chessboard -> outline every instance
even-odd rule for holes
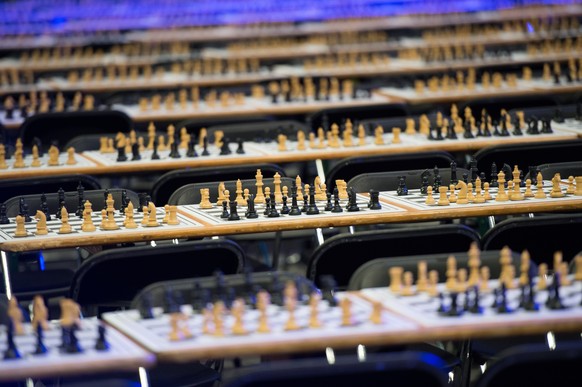
[[[578,136],[582,138],[582,121],[578,119],[565,119],[564,122],[560,123],[553,123],[553,127],[557,129],[570,131],[574,132],[578,134]]]
[[[108,326],[96,318],[87,318],[81,320],[80,328],[75,332],[81,352],[75,353],[68,353],[61,348],[62,338],[62,331],[58,321],[48,321],[49,328],[43,331],[43,342],[47,352],[40,354],[35,354],[37,346],[37,335],[30,323],[24,323],[24,335],[13,335],[20,358],[0,360],[0,381],[17,380],[28,378],[51,376],[63,376],[125,370],[138,372],[138,367],[146,367],[152,365],[155,360],[154,356],[143,349],[113,327]],[[0,325],[0,353],[5,354],[8,347],[7,338],[7,326]],[[99,337],[99,326],[103,326],[108,349],[96,350],[96,344]]]
[[[375,343],[380,334],[398,341],[398,336],[406,333],[413,334],[416,328],[415,324],[393,313],[378,309],[378,306],[352,294],[346,293],[338,293],[336,306],[323,299],[313,306],[307,298],[300,299],[292,311],[287,307],[269,304],[264,311],[251,307],[242,305],[242,315],[238,315],[233,308],[223,310],[222,314],[209,323],[207,315],[218,307],[216,303],[203,312],[193,310],[192,305],[181,305],[179,311],[188,337],[178,340],[172,338],[171,315],[163,312],[163,308],[157,307],[153,309],[153,318],[144,319],[137,309],[102,314],[103,319],[154,353],[160,359],[176,361],[217,357],[281,353],[286,353],[309,350],[321,350],[328,347]],[[217,323],[222,327],[217,333]],[[376,314],[375,320],[371,317]]]
[[[56,236],[61,240],[65,240],[78,241],[84,237],[89,239],[100,238],[108,239],[108,235],[122,236],[124,234],[135,235],[137,240],[146,230],[156,233],[172,230],[177,232],[194,228],[200,228],[204,226],[190,217],[177,211],[178,225],[170,225],[165,222],[166,214],[164,207],[156,207],[156,218],[158,222],[158,226],[154,227],[149,227],[143,224],[143,212],[134,211],[134,220],[138,228],[128,228],[124,226],[126,216],[118,210],[114,210],[114,219],[119,228],[115,230],[103,230],[99,228],[102,221],[102,214],[98,211],[93,211],[91,215],[92,221],[96,228],[93,232],[82,231],[81,227],[84,221],[82,217],[79,217],[74,214],[70,214],[68,223],[71,225],[71,232],[63,233],[60,232],[62,224],[61,220],[52,215],[50,220],[46,220],[47,234],[43,235],[36,235],[38,221],[32,215],[30,222],[25,223],[25,227],[27,235],[22,237],[15,237],[16,225],[15,218],[10,218],[8,224],[0,224],[0,242],[15,240],[26,242],[32,240],[40,242],[53,240]]]

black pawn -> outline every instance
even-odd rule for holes
[[[500,136],[505,137],[510,136],[510,134],[507,127],[507,123],[505,117],[502,117],[501,125],[501,129]]]
[[[426,195],[428,191],[429,182],[428,178],[430,174],[430,172],[428,172],[428,169],[421,174],[422,182],[421,184],[420,193]]]
[[[443,293],[439,292],[438,295],[439,302],[439,306],[437,310],[437,313],[441,314],[447,311],[446,310],[446,309],[444,301],[444,297]]]
[[[565,121],[561,109],[555,109],[553,118],[551,119],[555,122],[560,123],[564,123]]]
[[[497,121],[494,121],[493,123],[493,127],[494,129],[492,135],[493,133],[493,136],[497,137],[501,136],[501,132],[499,130],[499,125]]]
[[[380,203],[379,202],[379,191],[375,190],[371,190],[369,191],[370,199],[369,205],[368,207],[372,210],[380,210],[382,207]]]
[[[220,155],[229,155],[233,152],[230,149],[229,145],[229,141],[228,138],[224,137],[222,141],[222,145],[220,151]]]
[[[348,192],[348,201],[347,208],[346,208],[348,212],[356,212],[360,210],[357,204],[357,199],[356,194],[352,187],[351,186]]]
[[[153,312],[152,297],[151,293],[146,293],[141,299],[141,300],[139,308],[140,315],[142,319],[153,319],[154,317]]]
[[[208,138],[206,135],[203,139],[203,147],[202,156],[209,156],[210,154],[208,150]]]
[[[139,205],[137,210],[138,212],[142,212],[144,207],[147,207],[149,203],[148,204],[147,198],[147,194],[143,193],[139,193],[138,195],[139,201]]]
[[[51,220],[51,216],[49,211],[47,199],[45,193],[41,194],[41,203],[40,208],[42,212],[44,212],[47,221],[49,221]]]
[[[151,157],[152,160],[159,160],[160,158],[159,154],[158,153],[158,141],[155,137],[153,143],[153,151]]]
[[[532,118],[529,122],[528,124],[528,128],[526,132],[531,135],[537,135],[540,133],[539,128],[538,121],[536,118]]]
[[[175,140],[171,145],[170,147],[171,149],[169,155],[170,158],[176,159],[181,158],[181,156],[178,150],[178,144]]]
[[[103,201],[103,209],[107,209],[107,201],[109,194],[109,190],[107,189],[105,189],[103,195],[104,196]]]
[[[474,158],[472,158],[470,164],[471,179],[471,183],[473,183],[474,184],[476,180],[479,175],[479,171],[477,165],[477,160]]]
[[[537,166],[529,166],[529,177],[531,181],[532,186],[538,185],[537,184],[537,176],[538,170]]]
[[[123,162],[128,160],[127,156],[125,152],[125,147],[123,146],[119,146],[117,149],[118,153],[116,161],[119,162]]]
[[[139,145],[137,142],[132,145],[132,159],[130,160],[134,161],[141,160],[141,155],[139,152]]]
[[[433,129],[429,127],[428,132],[428,133],[427,139],[430,141],[436,140],[435,136],[433,134]],[[438,129],[437,130],[438,132]]]
[[[560,292],[561,282],[560,277],[560,273],[556,272],[553,279],[552,283],[548,291],[548,298],[546,304],[547,307],[552,310],[556,310],[565,309],[565,307],[562,302]]]
[[[332,199],[332,195],[330,192],[326,192],[326,196],[327,200],[326,205],[324,208],[324,211],[331,211],[333,208]]]
[[[523,308],[524,310],[529,311],[538,311],[539,309],[539,305],[535,300],[535,290],[533,284],[532,278],[530,275],[530,279],[529,282],[527,286],[527,295],[524,301]]]
[[[449,308],[447,312],[446,313],[447,316],[453,316],[451,317],[459,316],[463,314],[463,309],[459,307],[457,303],[458,301],[458,293],[454,292],[450,294],[451,303]]]
[[[439,188],[440,187],[442,182],[440,174],[436,174],[434,177],[433,188],[433,192],[438,192]]]
[[[258,215],[255,209],[254,200],[255,196],[252,194],[250,194],[247,200],[247,208],[246,215],[245,213],[246,218],[253,219],[258,217]]]
[[[406,185],[406,176],[398,176],[399,181],[397,189],[397,195],[400,196],[404,196],[408,195],[408,189]]]
[[[9,319],[6,333],[7,347],[4,353],[3,359],[7,360],[12,359],[17,359],[21,358],[21,356],[16,345],[14,341],[14,330],[13,323],[11,319]]]
[[[265,198],[265,208],[263,212],[263,215],[268,216],[270,212],[271,208],[270,209],[271,199],[270,195],[266,197]]]
[[[129,202],[129,198],[127,196],[127,191],[124,189],[122,189],[121,196],[121,200],[120,213],[123,214],[125,213],[125,209],[126,209]]]
[[[457,173],[457,163],[453,160],[450,164],[450,168],[451,172],[450,179],[451,184],[455,184],[455,186],[458,182]]]
[[[309,199],[309,204],[307,208],[306,214],[309,215],[315,215],[320,213],[319,210],[316,205],[315,200],[315,194],[314,192],[310,192]]]
[[[76,329],[75,325],[70,327],[63,327],[63,340],[64,340],[62,348],[65,353],[79,353],[83,351],[79,343],[78,339],[76,335]]]
[[[437,135],[436,134],[435,140],[440,141],[444,140],[445,138],[443,136],[442,131],[443,133],[442,128],[436,128],[435,131]]]
[[[343,209],[341,207],[339,197],[339,192],[337,187],[335,187],[333,197],[334,195],[334,204],[332,209],[331,212],[335,213],[339,213],[343,212]]]
[[[498,172],[497,167],[495,163],[492,163],[491,169],[490,180],[490,187],[498,187],[498,183],[497,178]]]
[[[498,293],[499,298],[497,306],[497,313],[501,314],[505,314],[512,313],[513,311],[509,306],[507,303],[507,291],[505,283],[502,283],[500,289]]]
[[[291,197],[292,199],[291,208],[289,212],[289,215],[294,216],[301,215],[301,210],[298,205],[297,198],[297,190],[294,181],[291,188]]]
[[[290,209],[287,204],[287,200],[288,200],[287,196],[282,196],[282,201],[281,214],[288,214],[290,211]]]
[[[472,302],[468,310],[470,313],[475,314],[482,314],[483,310],[483,309],[480,305],[480,295],[479,288],[478,286],[474,286],[473,291],[473,295]]]
[[[192,138],[188,143],[188,147],[186,155],[188,157],[198,157],[198,155],[195,148],[195,143]]]
[[[551,121],[549,120],[544,120],[542,123],[542,128],[541,133],[548,134],[554,133],[553,132],[551,125]]]
[[[481,127],[482,122],[478,122],[476,123],[477,131],[475,135],[477,137],[482,137],[483,135],[483,133]],[[486,125],[485,126],[486,128]]]
[[[229,214],[228,220],[231,221],[240,220],[240,216],[238,215],[237,208],[237,204],[236,200],[232,200],[231,202],[230,200],[230,216]]]
[[[474,138],[474,137],[471,130],[471,124],[468,119],[464,125],[464,132],[463,136],[465,139],[469,139]]]
[[[228,209],[228,203],[225,199],[222,203],[222,211],[221,218],[226,219],[228,219],[230,215]]]
[[[514,129],[512,133],[515,136],[519,136],[523,135],[523,133],[520,126],[520,122],[518,118],[516,117],[513,123]]]
[[[454,122],[453,124],[452,120],[447,129],[447,134],[446,138],[449,139],[455,140],[458,138],[454,127]]]
[[[322,299],[328,301],[329,306],[335,307],[339,304],[335,296],[336,289],[337,283],[334,278],[330,275],[322,275],[320,278],[321,287],[322,291]]]
[[[36,345],[33,354],[38,355],[47,353],[47,349],[45,344],[44,343],[44,335],[42,325],[41,323],[37,324],[36,335]]]
[[[95,344],[95,349],[98,351],[105,351],[109,349],[109,344],[106,339],[105,335],[106,333],[106,329],[104,325],[100,324],[98,327],[98,337]]]
[[[304,194],[303,197],[303,207],[301,208],[301,212],[307,212],[308,206],[308,202],[309,196],[306,194]]]
[[[243,145],[243,140],[239,138],[237,140],[238,147],[237,145],[236,153],[239,154],[245,154],[245,151]]]
[[[28,209],[28,205],[27,203],[23,203],[22,208],[22,212],[21,216],[23,216],[25,222],[31,222],[32,220],[29,214]]]
[[[7,204],[4,203],[0,204],[0,224],[9,224],[10,222],[9,218],[7,216],[6,209],[6,205]]]

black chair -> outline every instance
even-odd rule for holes
[[[328,189],[335,187],[335,180],[340,179],[347,181],[358,175],[377,172],[402,171],[431,168],[435,166],[442,168],[449,168],[451,163],[454,159],[450,153],[442,151],[410,153],[375,156],[361,157],[352,157],[341,160],[327,173],[326,181],[329,182]]]
[[[271,141],[277,141],[277,134],[283,134],[295,138],[298,130],[302,130],[307,133],[309,129],[301,122],[293,120],[279,120],[263,122],[265,121],[230,124],[216,125],[207,127],[207,132],[210,141],[214,141],[214,133],[217,131],[222,131],[226,137],[233,141],[240,138],[244,141],[254,141],[258,142]]]
[[[367,192],[371,189],[382,191],[393,191],[397,190],[401,176],[405,176],[405,184],[408,189],[420,189],[422,186],[422,178],[423,174],[428,174],[429,178],[428,180],[429,184],[433,184],[434,177],[434,173],[433,169],[423,170],[396,171],[388,172],[367,173],[355,176],[347,182],[347,186],[353,188],[357,192]],[[449,185],[451,180],[451,172],[450,168],[439,168],[439,174],[441,177],[441,184],[445,185]],[[460,181],[464,174],[471,175],[467,169],[457,168],[457,177]]]
[[[571,260],[580,250],[580,242],[576,236],[582,232],[582,214],[554,214],[532,218],[515,218],[504,220],[485,233],[482,238],[482,244],[483,250],[496,250],[508,245],[514,252],[526,249],[530,252],[531,259],[537,263],[546,263],[552,266],[554,252],[562,251],[564,260]]]
[[[277,171],[283,178],[286,172],[276,164],[251,164],[249,165],[239,165],[223,167],[217,167],[175,170],[166,173],[158,178],[153,184],[151,194],[153,203],[167,203],[174,192],[183,186],[188,184],[226,181],[240,179],[251,179],[255,177],[257,169],[261,169],[264,176],[272,177]]]
[[[532,386],[547,386],[551,385],[562,386],[578,386],[580,382],[580,364],[582,364],[582,342],[578,339],[567,342],[557,343],[554,349],[543,343],[522,345],[511,348],[499,354],[499,359],[488,366],[486,372],[475,382],[475,387],[513,387],[517,385]]]
[[[211,276],[217,269],[228,275],[241,272],[245,262],[245,254],[239,245],[229,240],[218,239],[213,240],[190,241],[177,244],[164,244],[128,247],[103,251],[95,254],[85,261],[76,272],[70,287],[69,296],[76,301],[90,314],[98,313],[105,308],[114,308],[127,307],[142,289],[155,282],[195,277]]]
[[[582,155],[579,161],[566,162],[560,163],[553,163],[538,165],[537,169],[541,172],[544,179],[549,180],[557,173],[559,173],[563,180],[571,176],[582,176]],[[524,178],[531,178],[529,171]]]
[[[333,365],[325,359],[302,359],[269,363],[260,365],[227,383],[226,387],[264,387],[271,386],[288,387],[300,385],[306,387],[332,386],[336,387],[371,386],[426,386],[442,387],[446,385],[446,375],[440,367],[442,360],[433,354],[420,352],[404,352],[400,353],[392,353],[368,355],[365,361],[360,361],[354,356],[336,356]]]
[[[565,141],[557,141],[509,145],[505,145],[493,146],[481,149],[474,154],[474,157],[477,162],[477,167],[480,172],[484,172],[489,178],[492,164],[495,163],[499,172],[505,163],[512,169],[515,165],[526,174],[529,170],[529,166],[538,166],[543,164],[552,163],[570,162],[582,160],[582,140],[569,140]]]
[[[100,182],[95,178],[89,175],[81,174],[74,174],[70,175],[50,176],[38,176],[33,179],[29,178],[21,179],[23,178],[4,179],[0,180],[0,203],[16,196],[27,195],[36,195],[40,196],[43,193],[56,193],[61,188],[66,191],[75,191],[80,183],[87,190],[98,190],[102,188]]]
[[[387,271],[392,267],[402,267],[404,271],[417,272],[418,262],[425,261],[429,270],[437,270],[441,282],[446,278],[447,260],[450,255],[454,255],[457,262],[457,268],[468,268],[467,262],[469,258],[467,252],[452,252],[444,253],[420,255],[396,257],[382,258],[375,259],[364,264],[357,269],[350,278],[347,289],[350,290],[358,290],[366,288],[385,287],[390,285],[390,278]],[[489,266],[491,278],[498,278],[501,271],[501,266],[499,262],[500,251],[481,251],[480,256],[481,266]],[[521,254],[517,252],[512,252],[512,265],[520,268]],[[531,262],[531,265],[535,266],[535,262]]]
[[[352,123],[356,124],[365,119],[396,117],[403,117],[408,115],[408,111],[406,105],[402,104],[387,104],[383,105],[359,106],[334,108],[322,109],[306,117],[307,125],[315,132],[321,127],[328,129],[331,124],[335,123],[339,125],[345,122],[346,119],[350,119]]]
[[[328,239],[315,250],[309,260],[306,277],[315,282],[317,286],[321,286],[320,277],[324,275],[332,275],[340,289],[345,289],[348,285],[351,276],[359,267],[367,262],[377,258],[395,256],[447,253],[451,251],[467,251],[472,242],[480,243],[480,236],[476,231],[466,226],[452,224],[418,228],[406,228],[387,230],[364,231],[353,234],[339,234]]]
[[[43,151],[47,151],[49,146],[56,141],[61,148],[68,140],[79,135],[104,133],[115,134],[119,132],[129,133],[133,125],[131,119],[124,113],[118,111],[110,110],[96,111],[60,112],[42,113],[31,116],[24,121],[20,128],[19,136],[22,140],[25,147],[30,146],[35,138],[38,138],[42,144]]]

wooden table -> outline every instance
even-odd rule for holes
[[[486,147],[497,145],[567,140],[576,140],[582,131],[582,124],[573,120],[566,125],[553,124],[554,133],[546,134],[503,137],[480,137],[466,140],[460,132],[457,140],[429,141],[426,135],[417,134],[413,135],[400,134],[401,143],[395,144],[392,133],[384,133],[382,145],[375,145],[373,135],[365,138],[366,145],[358,145],[358,138],[353,139],[354,146],[344,146],[340,139],[340,147],[331,147],[317,148],[319,140],[315,140],[316,148],[311,148],[307,139],[305,143],[306,150],[298,150],[299,143],[295,140],[287,140],[285,150],[278,150],[278,142],[260,143],[250,141],[242,143],[246,154],[236,154],[237,145],[232,138],[230,146],[232,154],[220,156],[220,149],[212,144],[208,148],[211,156],[186,157],[186,149],[179,149],[181,157],[177,159],[169,158],[169,150],[159,151],[160,160],[151,160],[152,151],[145,150],[141,152],[141,160],[131,161],[132,155],[127,153],[129,161],[117,162],[117,152],[109,153],[102,153],[98,151],[86,151],[75,155],[77,163],[73,165],[66,165],[67,156],[66,152],[60,153],[60,166],[47,166],[48,158],[46,154],[41,158],[41,167],[31,167],[32,158],[29,154],[25,158],[26,168],[12,168],[13,158],[7,161],[9,168],[0,171],[0,180],[19,177],[54,176],[79,173],[92,175],[111,174],[126,174],[187,168],[213,167],[233,165],[261,163],[283,163],[330,159],[339,159],[348,157],[396,154],[443,150],[451,152],[470,152]],[[197,146],[198,155],[203,150]]]

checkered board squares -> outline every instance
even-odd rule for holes
[[[401,296],[394,293],[389,288],[377,288],[365,289],[360,292],[370,300],[381,301],[386,308],[408,318],[425,327],[450,327],[467,325],[486,326],[502,325],[510,323],[531,322],[537,320],[549,321],[553,320],[576,319],[582,323],[582,283],[578,281],[569,286],[562,286],[560,290],[561,299],[566,308],[561,310],[552,310],[544,306],[549,294],[547,290],[536,290],[535,300],[539,306],[539,311],[527,311],[518,307],[521,291],[518,287],[514,289],[508,289],[506,293],[507,297],[507,304],[514,312],[501,314],[493,307],[494,295],[492,290],[499,287],[499,280],[489,280],[489,291],[480,293],[480,305],[483,310],[481,314],[475,314],[465,311],[459,316],[448,316],[437,312],[441,303],[438,297],[432,297],[425,293],[420,293],[410,296]],[[450,298],[444,284],[439,284],[438,289],[443,295],[443,301],[446,308],[450,307]],[[457,301],[457,305],[462,309],[465,302],[465,293],[459,293]]]

